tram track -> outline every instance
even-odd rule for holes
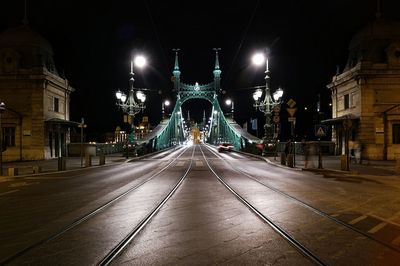
[[[247,207],[258,217],[267,224],[277,233],[294,247],[302,254],[313,262],[318,265],[328,265],[324,261],[311,251],[304,245],[303,245],[293,237],[285,230],[265,215],[260,211],[253,205],[243,197],[231,186],[224,180],[224,178],[219,175],[210,164],[201,147],[199,147],[207,166],[214,175],[220,182],[222,184],[241,202]],[[214,153],[214,152],[207,147],[210,152]],[[230,166],[235,169],[233,165]]]
[[[22,257],[31,251],[36,249],[57,239],[74,229],[84,222],[89,220],[99,214],[103,212],[109,207],[113,205],[150,181],[159,176],[168,169],[181,157],[185,154],[188,148],[186,148],[171,160],[168,164],[152,175],[144,180],[116,196],[110,200],[93,210],[83,215],[57,232],[54,233],[24,248],[8,257],[2,261],[0,261],[0,265],[7,265]],[[145,225],[165,203],[172,195],[183,181],[189,172],[192,165],[195,148],[193,148],[190,163],[183,176],[180,177],[178,182],[174,186],[173,188],[162,201],[158,203],[156,207],[143,219],[140,222],[128,236],[124,238],[122,242],[128,243]],[[126,244],[119,244],[109,252],[116,255],[111,255],[109,254],[102,259],[99,265],[106,265],[121,251]]]
[[[274,192],[284,197],[289,199],[299,205],[303,207],[308,209],[318,215],[328,219],[339,225],[344,227],[367,238],[396,252],[400,253],[400,248],[394,246],[389,243],[382,241],[359,229],[330,215],[329,214],[318,209],[309,204],[304,201],[290,195],[278,189],[259,180],[255,177],[236,167],[232,163],[225,159],[221,157],[224,162],[228,164],[237,172],[245,176],[253,181]],[[206,146],[209,151],[215,155],[219,157],[213,150]]]

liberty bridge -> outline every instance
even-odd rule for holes
[[[225,116],[220,106],[219,99],[222,90],[220,85],[221,81],[221,71],[219,63],[218,53],[219,49],[215,49],[215,64],[213,72],[214,80],[207,84],[188,84],[181,82],[181,72],[179,66],[178,53],[179,49],[175,49],[175,62],[173,72],[174,91],[176,94],[176,102],[172,112],[169,118],[164,118],[157,127],[155,127],[151,133],[138,141],[139,145],[144,145],[150,148],[154,151],[161,150],[183,142],[189,137],[185,128],[185,124],[182,110],[182,106],[186,101],[194,99],[203,99],[211,103],[212,107],[210,122],[211,128],[208,129],[204,138],[208,144],[217,144],[223,142],[230,142],[237,150],[241,150],[249,145],[253,145],[262,141],[262,140],[250,134],[244,130],[233,120],[233,116]]]

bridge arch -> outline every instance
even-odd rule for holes
[[[221,91],[220,86],[220,81],[221,71],[219,65],[218,52],[220,48],[215,48],[215,65],[213,73],[214,77],[213,82],[206,84],[188,84],[181,82],[180,78],[181,74],[178,62],[178,53],[179,49],[174,49],[175,53],[175,63],[173,73],[174,90],[177,98],[173,111],[169,119],[165,119],[153,130],[152,134],[149,134],[145,141],[149,145],[151,145],[153,150],[158,150],[181,143],[188,137],[185,128],[185,124],[182,113],[182,105],[189,100],[202,99],[211,103],[212,107],[211,116],[206,134],[206,138],[208,143],[217,144],[223,142],[229,142],[233,144],[237,150],[241,150],[250,143],[260,142],[261,140],[251,135],[245,131],[231,118],[225,116],[219,104],[218,97]]]

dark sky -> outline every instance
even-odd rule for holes
[[[115,91],[119,88],[129,90],[129,63],[133,55],[140,52],[148,56],[149,66],[141,71],[136,71],[135,86],[148,88],[146,115],[150,115],[150,120],[154,125],[161,119],[161,100],[167,98],[173,100],[171,78],[174,59],[172,48],[180,48],[180,65],[182,81],[189,84],[211,82],[214,63],[213,47],[220,47],[220,64],[222,72],[222,87],[227,93],[221,96],[221,101],[228,97],[234,99],[237,122],[242,123],[255,116],[256,112],[252,106],[252,90],[247,88],[264,84],[264,69],[252,66],[250,60],[253,53],[269,46],[271,50],[270,66],[272,89],[282,86],[285,92],[284,102],[292,98],[297,102],[299,110],[308,105],[310,111],[315,109],[318,93],[322,93],[323,107],[328,106],[329,94],[326,88],[336,70],[336,65],[343,69],[347,56],[347,48],[352,36],[367,23],[375,19],[377,0],[339,0],[335,1],[305,0],[258,1],[254,0],[238,1],[89,1],[27,0],[27,11],[29,24],[53,44],[57,69],[67,77],[75,90],[71,102],[71,120],[78,121],[84,116],[91,136],[113,130],[122,123],[122,114],[115,105]],[[20,25],[24,14],[24,0],[0,1],[0,31]],[[381,0],[381,12],[384,18],[400,19],[399,0]],[[191,117],[201,120],[203,105],[210,110],[211,106],[200,100],[183,107],[190,110]],[[299,120],[305,114],[298,112]]]

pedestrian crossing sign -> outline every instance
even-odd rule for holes
[[[326,136],[327,128],[325,125],[316,125],[315,130],[315,135],[318,137],[322,137]]]

